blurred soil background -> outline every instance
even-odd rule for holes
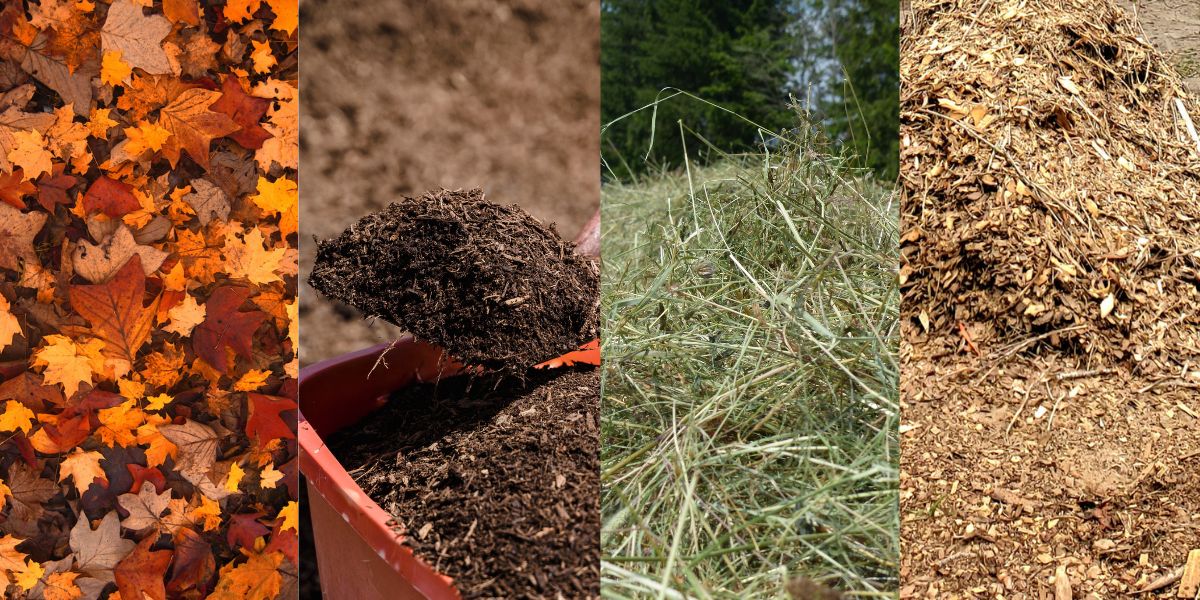
[[[383,321],[367,321],[352,308],[331,303],[305,284],[316,251],[313,239],[333,236],[364,215],[401,198],[439,188],[482,188],[490,200],[519,205],[541,220],[556,224],[563,237],[573,238],[599,206],[599,0],[465,0],[431,3],[402,1],[306,0],[301,7],[304,83],[301,106],[301,363],[307,364],[394,339],[402,332]],[[305,505],[302,501],[301,600],[321,599]]]
[[[572,239],[599,206],[599,0],[467,0],[440,2],[306,0],[300,10],[305,29],[302,60],[306,78],[301,105],[302,132],[301,281],[306,279],[316,251],[311,239],[334,236],[358,218],[406,195],[418,195],[428,190],[481,187],[491,201],[520,205],[542,221],[556,223],[560,234]],[[402,332],[382,321],[367,322],[350,307],[333,304],[304,284],[301,288],[302,360],[303,365],[396,338]]]

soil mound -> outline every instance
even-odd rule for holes
[[[338,237],[319,242],[309,284],[322,293],[352,306],[368,315],[383,317],[421,339],[441,346],[460,361],[518,375],[533,365],[577,348],[597,336],[599,270],[593,260],[575,255],[573,243],[563,240],[552,226],[544,225],[517,206],[503,206],[486,201],[481,191],[441,190],[392,204],[359,220]]]
[[[428,563],[453,578],[465,598],[599,598],[599,374],[593,368],[533,372],[525,386],[511,378],[498,384],[485,378],[455,377],[439,383],[409,387],[396,393],[389,404],[363,423],[332,436],[329,445],[358,484],[383,507],[398,518],[396,528],[407,536],[406,543]]]
[[[914,1],[912,18],[902,44],[901,130],[904,197],[901,279],[906,317],[918,320],[927,332],[954,332],[960,323],[972,324],[977,338],[1012,341],[1041,336],[1044,343],[1068,353],[1093,357],[1104,363],[1125,363],[1141,374],[1166,373],[1200,361],[1200,144],[1190,124],[1200,113],[1169,63],[1143,38],[1137,26],[1109,0],[1031,0],[1027,2],[960,2]]]

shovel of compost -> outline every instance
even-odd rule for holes
[[[503,206],[485,200],[481,189],[468,191],[442,190],[396,202],[359,220],[337,237],[319,242],[309,284],[327,297],[346,303],[369,316],[378,316],[408,331],[417,338],[438,345],[463,364],[488,368],[506,374],[521,375],[530,367],[572,351],[598,336],[599,269],[595,260],[578,254],[576,244],[562,239],[553,226],[543,224],[517,206]],[[597,249],[598,221],[595,217],[579,238],[594,253]]]

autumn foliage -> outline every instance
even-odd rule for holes
[[[163,600],[168,598],[269,599],[294,594],[297,558],[295,411],[297,326],[296,281],[298,105],[296,0],[229,0],[220,4],[187,0],[20,0],[5,2],[0,17],[0,576],[5,598]]]

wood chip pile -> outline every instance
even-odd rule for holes
[[[984,338],[1011,341],[1044,335],[1045,343],[1065,353],[1089,357],[1094,366],[1122,363],[1141,375],[1159,375],[1200,363],[1200,139],[1195,132],[1200,105],[1185,92],[1177,73],[1111,0],[914,0],[901,54],[901,124],[904,201],[901,278],[905,313],[929,332],[953,332],[961,322],[985,328]]]

